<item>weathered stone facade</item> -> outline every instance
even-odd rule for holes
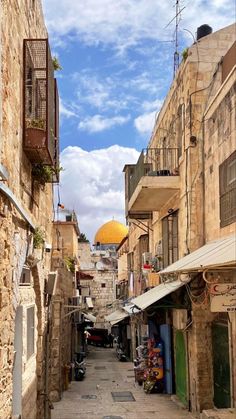
[[[148,148],[154,150],[166,150],[165,164],[171,166],[168,157],[171,148],[178,148],[178,161],[176,166],[172,165],[170,175],[155,173],[166,178],[154,176],[155,172],[146,177],[150,195],[146,194],[146,202],[142,197],[144,181],[137,185],[132,196],[128,193],[132,180],[131,172],[135,170],[135,165],[125,166],[126,181],[126,208],[131,226],[129,237],[129,253],[132,257],[132,265],[135,281],[139,281],[142,274],[139,264],[140,259],[139,242],[145,223],[149,239],[149,247],[146,251],[150,251],[159,271],[197,249],[212,240],[230,236],[235,232],[235,216],[232,212],[226,217],[226,211],[232,210],[233,186],[229,188],[231,202],[227,201],[228,208],[223,211],[221,202],[222,196],[220,171],[228,158],[235,165],[234,157],[236,137],[235,126],[235,60],[229,65],[224,64],[225,57],[235,40],[235,24],[200,39],[189,48],[187,59],[182,62],[158,116]],[[180,333],[176,327],[178,312],[166,309],[164,321],[169,325],[171,320],[174,339],[172,349],[175,361],[181,349],[176,350],[176,339],[182,337],[181,350],[186,352],[186,360],[184,368],[186,372],[186,383],[184,403],[194,412],[199,413],[203,410],[212,408],[216,402],[214,394],[214,363],[213,358],[217,351],[213,341],[213,325],[223,323],[229,332],[229,344],[231,395],[229,405],[236,407],[235,382],[236,373],[235,366],[235,325],[235,313],[230,313],[230,323],[227,314],[220,317],[210,311],[209,299],[193,298],[194,292],[190,290],[185,298],[190,298],[191,311],[188,307],[188,315],[192,322],[185,325],[186,329]],[[235,276],[222,268],[216,281],[235,283]],[[192,277],[199,281],[192,286],[195,292],[207,286],[191,273]],[[141,293],[140,284],[134,285],[135,295]],[[236,181],[232,172],[226,176],[231,176],[231,186]],[[174,225],[174,214],[178,223]],[[151,197],[155,193],[156,201]],[[142,223],[138,228],[139,218]],[[130,272],[127,279],[131,281]],[[160,151],[155,155],[162,155]],[[173,276],[167,280],[174,280]],[[132,227],[133,217],[135,222]]]
[[[80,271],[93,277],[91,280],[81,280],[81,284],[89,286],[89,294],[91,297],[94,305],[92,312],[96,317],[96,327],[101,328],[110,328],[110,324],[105,320],[105,316],[111,313],[114,309],[116,302],[116,295],[117,273],[116,258],[110,256],[108,251],[90,251],[90,243],[79,243],[79,251],[78,255],[80,263]]]
[[[46,39],[48,35],[44,22],[42,11],[41,1],[24,1],[14,0],[10,2],[2,0],[1,7],[1,103],[0,164],[8,173],[7,177],[0,176],[0,287],[1,291],[0,306],[0,360],[1,364],[0,377],[0,409],[2,417],[7,418],[21,414],[22,419],[32,419],[46,417],[45,408],[45,366],[46,362],[44,349],[45,333],[45,320],[47,312],[44,301],[44,289],[51,263],[51,255],[42,248],[38,250],[33,249],[33,241],[35,228],[39,227],[43,233],[45,242],[52,243],[52,227],[51,221],[52,209],[52,184],[47,184],[43,186],[33,181],[31,171],[33,166],[23,150],[23,100],[22,96],[23,80],[23,40],[35,38]],[[25,284],[23,276],[23,268],[27,267],[29,278]]]

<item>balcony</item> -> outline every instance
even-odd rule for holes
[[[48,39],[28,39],[24,41],[24,49],[23,66],[24,70],[23,87],[23,148],[31,163],[43,164],[58,167],[58,151],[59,147],[58,118],[59,111],[56,81],[54,78],[54,69],[49,46]]]
[[[131,218],[143,218],[142,216],[149,214],[153,211],[159,211],[165,203],[179,191],[180,185],[178,158],[178,148],[150,148],[143,150],[129,178],[127,191],[128,205],[127,203],[128,215]]]

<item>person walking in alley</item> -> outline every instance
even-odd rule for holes
[[[112,348],[113,348],[113,344],[114,336],[113,337],[112,333],[109,333],[108,337],[109,347]]]

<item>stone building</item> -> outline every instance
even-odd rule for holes
[[[146,323],[152,335],[156,329],[164,341],[168,352],[166,370],[167,392],[172,393],[174,388],[177,396],[186,407],[205,418],[205,410],[216,408],[236,408],[235,306],[235,201],[235,145],[236,141],[235,122],[235,36],[236,26],[232,25],[213,33],[209,26],[204,25],[198,29],[198,39],[189,49],[178,70],[157,118],[147,149],[143,150],[136,165],[125,165],[126,213],[130,226],[128,245],[128,280],[135,296],[130,302],[142,312],[131,317],[132,336],[142,337],[141,325]]]
[[[0,366],[0,411],[3,418],[21,417],[25,419],[48,418],[48,399],[46,377],[48,365],[45,349],[45,326],[47,315],[44,291],[51,271],[52,217],[52,182],[58,180],[58,98],[52,59],[40,1],[23,1],[1,1],[0,9],[1,50],[0,155]]]
[[[87,287],[87,295],[84,295],[84,298],[89,297],[92,299],[93,309],[93,313],[96,317],[96,322],[95,327],[102,328],[110,328],[110,324],[106,321],[105,316],[109,314],[114,307],[116,300],[117,270],[117,261],[116,248],[122,240],[127,234],[127,228],[122,224],[114,220],[104,223],[96,233],[94,241],[95,243],[94,250],[90,251],[90,243],[79,243],[79,256],[80,272],[91,276],[90,280],[84,276],[79,278],[79,286],[82,294],[83,287]]]
[[[62,392],[68,388],[68,383],[70,367],[75,349],[75,326],[73,313],[77,307],[74,303],[76,299],[77,293],[76,273],[78,269],[77,257],[78,253],[78,238],[80,234],[79,228],[76,216],[74,212],[64,210],[60,212],[60,221],[56,219],[53,223],[52,258],[51,270],[55,276],[55,281],[48,304],[50,308],[50,315],[48,321],[49,357],[50,361],[50,366],[48,371],[49,379],[49,397],[51,402],[58,401],[61,399]]]

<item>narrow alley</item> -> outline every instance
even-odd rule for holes
[[[145,394],[144,390],[134,380],[133,363],[129,362],[119,362],[116,357],[115,349],[102,348],[98,347],[90,347],[90,351],[86,361],[87,369],[85,379],[81,382],[72,381],[68,390],[64,393],[61,401],[54,404],[54,408],[52,411],[52,419],[76,419],[74,418],[86,419],[150,419],[158,417],[158,419],[176,419],[193,418],[191,414],[174,403],[168,395],[160,394]]]

